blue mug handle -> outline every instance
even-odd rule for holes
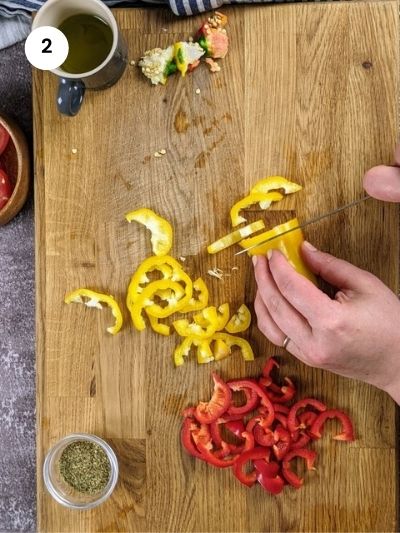
[[[70,117],[75,116],[79,111],[81,107],[86,89],[84,84],[81,80],[77,80],[65,78],[61,78],[60,80],[57,98],[57,107],[59,112]]]

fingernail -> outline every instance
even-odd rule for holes
[[[256,266],[257,262],[258,259],[256,255],[255,254],[252,258],[252,260],[254,267]]]
[[[304,247],[310,251],[317,251],[317,247],[316,249],[312,244],[307,241],[304,241],[303,244]]]
[[[270,260],[272,256],[272,252],[273,252],[271,249],[267,251],[267,256],[268,260]]]

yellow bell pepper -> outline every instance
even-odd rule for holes
[[[219,338],[213,341],[213,345],[212,352],[214,356],[214,359],[217,361],[221,360],[231,355],[231,350],[224,340],[223,340]]]
[[[173,325],[178,334],[183,337],[191,336],[195,336],[202,339],[208,338],[214,334],[216,330],[218,322],[218,317],[217,313],[216,308],[211,306],[206,308],[202,311],[201,315],[204,320],[203,324],[205,324],[204,327],[194,320],[191,324],[187,319],[182,319],[174,321]]]
[[[203,309],[208,305],[209,294],[208,289],[203,279],[200,277],[193,282],[193,292],[198,292],[197,297],[192,296],[187,306],[181,309],[181,313],[186,313]]]
[[[238,202],[234,204],[230,212],[231,219],[233,227],[247,221],[245,218],[239,215],[240,211],[250,206],[258,203],[261,209],[268,209],[272,202],[277,202],[283,199],[283,195],[278,192],[270,192],[265,194],[261,193],[257,193],[251,194],[247,196]]]
[[[251,315],[250,311],[246,305],[242,304],[239,308],[236,314],[232,316],[225,328],[227,332],[233,334],[242,332],[248,329],[250,325],[251,321]]]
[[[258,193],[263,193],[265,194],[273,190],[284,189],[285,194],[289,194],[297,192],[303,188],[300,185],[290,181],[283,177],[279,176],[270,176],[259,181],[255,184],[251,190],[251,194]]]
[[[129,284],[127,301],[134,302],[144,289],[141,285],[145,285],[150,282],[149,273],[155,270],[159,271],[163,275],[163,279],[178,282],[183,282],[188,289],[189,292],[193,290],[193,284],[190,278],[183,270],[179,262],[170,256],[166,255],[167,256],[152,256],[144,260],[139,266],[133,275]]]
[[[231,335],[227,333],[223,332],[219,332],[214,334],[211,340],[221,340],[230,348],[236,346],[240,348],[242,356],[245,361],[250,361],[254,360],[254,354],[252,349],[250,345],[247,340],[241,337]]]
[[[112,296],[100,293],[84,288],[80,288],[67,294],[64,301],[68,304],[73,303],[82,303],[89,307],[94,307],[99,309],[103,309],[101,302],[105,303],[106,305],[110,307],[112,314],[115,318],[115,322],[114,326],[108,327],[106,331],[114,335],[120,331],[123,323],[123,319],[120,307],[116,301]]]
[[[175,348],[173,356],[175,365],[176,366],[180,366],[184,364],[184,360],[183,358],[188,356],[193,342],[191,337],[187,337]]]
[[[304,240],[302,230],[298,229],[267,242],[251,249],[248,253],[250,256],[257,255],[266,255],[268,250],[277,249],[281,251],[296,271],[307,278],[315,284],[317,283],[314,275],[303,261],[300,250],[301,245]],[[239,243],[241,247],[248,248],[255,245],[295,227],[300,226],[297,217],[283,224],[277,226],[268,231],[254,237],[244,240]]]
[[[265,224],[262,220],[258,220],[239,229],[225,236],[214,242],[207,247],[208,254],[213,254],[218,252],[229,247],[256,232],[265,228]]]
[[[159,322],[159,319],[146,312],[149,321],[152,328],[155,332],[165,336],[169,336],[171,332],[170,330],[170,326],[167,325]]]
[[[144,330],[146,326],[142,313],[143,309],[146,308],[146,313],[157,318],[165,318],[177,311],[187,303],[191,296],[191,292],[187,293],[179,283],[169,280],[159,280],[152,282],[146,286],[137,298],[133,302],[128,292],[127,301],[127,306],[130,312],[133,324],[139,331]],[[170,288],[172,294],[168,301],[168,307],[163,307],[154,303],[154,298],[160,290],[162,291]]]
[[[168,221],[158,215],[150,209],[142,208],[137,210],[127,213],[125,217],[128,222],[135,221],[142,224],[151,231],[151,240],[153,252],[156,256],[162,256],[168,254],[172,246],[172,227]]]
[[[210,346],[210,339],[201,339],[193,337],[192,341],[197,348],[197,360],[198,364],[206,364],[214,360],[213,353]]]
[[[230,311],[228,302],[219,306],[217,311],[214,306],[212,309],[216,310],[217,312],[215,326],[215,331],[223,330],[229,319],[229,315]],[[193,318],[194,322],[203,328],[205,328],[209,325],[209,321],[207,317],[207,310],[212,308],[207,308],[200,313],[196,314]]]

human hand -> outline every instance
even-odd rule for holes
[[[395,162],[395,166],[389,166],[381,165],[374,167],[368,171],[366,173],[363,180],[363,186],[369,195],[380,200],[391,202],[400,202],[400,143],[396,148],[394,156]]]
[[[333,300],[308,280],[296,272],[279,251],[275,250],[267,258],[262,256],[254,257],[256,279],[258,287],[255,304],[259,330],[274,344],[282,346],[286,336],[290,338],[286,350],[308,365],[325,369],[344,376],[362,380],[386,391],[400,404],[400,303],[396,295],[375,276],[344,261],[316,249],[306,241],[302,247],[302,256],[312,271],[338,289]]]

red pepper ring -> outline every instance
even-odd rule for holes
[[[267,461],[260,459],[253,461],[255,468],[257,472],[257,480],[262,487],[267,491],[273,494],[279,494],[283,490],[285,483],[281,476],[278,475],[279,469],[279,464],[273,461],[269,463]]]
[[[254,438],[257,443],[261,446],[270,447],[274,445],[275,441],[274,436],[274,432],[269,428],[263,428],[258,422],[254,427],[253,432]]]
[[[275,456],[278,460],[282,460],[291,448],[292,440],[289,431],[279,424],[273,433],[274,437],[273,451]]]
[[[291,433],[294,433],[299,427],[297,417],[297,413],[299,409],[304,408],[309,405],[313,407],[317,410],[321,412],[326,411],[326,406],[321,402],[315,399],[309,398],[305,398],[295,403],[291,408],[288,415],[288,428]]]
[[[253,486],[257,479],[257,472],[254,467],[251,472],[247,473],[244,470],[246,463],[257,459],[264,459],[268,462],[270,455],[270,449],[262,447],[257,447],[241,454],[233,464],[233,473],[238,480],[243,484],[249,487]]]
[[[277,404],[273,404],[273,405],[275,412],[278,412],[288,416],[290,409],[290,408],[279,403],[275,403]]]
[[[300,433],[300,435],[294,443],[293,438],[292,436],[292,439],[291,450],[295,450],[298,449],[303,448],[308,445],[309,441],[310,443],[311,439],[312,438],[305,433]]]
[[[274,420],[275,416],[274,409],[272,403],[265,392],[262,389],[255,381],[244,379],[239,380],[229,381],[229,386],[232,390],[237,391],[245,389],[250,389],[256,392],[261,400],[261,404],[267,409],[267,414],[265,420],[265,427],[271,426]]]
[[[198,424],[199,423],[188,417],[184,419],[181,431],[181,442],[187,453],[191,455],[200,459],[203,459],[203,457],[196,447],[192,438],[192,430],[198,428]]]
[[[202,424],[209,424],[215,421],[226,412],[231,402],[232,393],[230,387],[215,373],[211,373],[214,381],[214,389],[212,397],[209,402],[200,402],[195,409],[194,414],[195,418]]]
[[[349,441],[355,441],[354,432],[352,423],[348,415],[341,411],[336,409],[330,409],[318,415],[314,421],[311,427],[310,431],[310,435],[314,438],[321,438],[322,429],[325,422],[329,419],[337,418],[341,422],[343,431],[339,434],[333,437],[334,440]]]
[[[270,377],[270,373],[271,373],[274,367],[279,368],[279,365],[277,361],[272,357],[270,357],[266,362],[262,371],[262,376],[267,378]]]
[[[244,388],[243,387],[243,391],[246,397],[246,403],[240,406],[231,405],[228,410],[228,414],[232,415],[236,415],[240,414],[243,415],[248,413],[256,408],[259,401],[259,397],[256,391],[252,389]],[[227,385],[230,386],[230,382],[227,382]]]
[[[297,489],[301,487],[304,481],[303,478],[299,478],[291,469],[291,465],[290,462],[293,458],[298,457],[305,459],[307,468],[309,470],[315,470],[314,466],[313,466],[317,455],[315,451],[309,449],[304,448],[292,450],[286,455],[283,461],[282,468],[282,473],[287,482],[291,485]]]

